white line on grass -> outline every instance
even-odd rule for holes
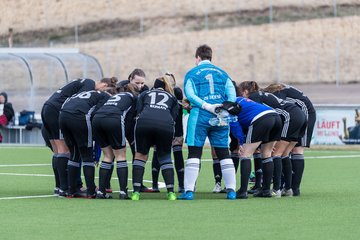
[[[40,198],[54,197],[57,195],[38,195],[34,196],[24,196],[8,197],[1,197],[0,200],[7,200],[22,199]]]
[[[0,164],[0,167],[31,167],[46,166],[51,166],[51,164]]]

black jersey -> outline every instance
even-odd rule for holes
[[[283,111],[289,112],[293,109],[299,107],[293,103],[284,100],[274,95],[275,94],[259,91],[251,94],[250,93],[249,99],[253,100],[254,101],[268,106],[272,108],[278,113],[279,113],[281,116]]]
[[[62,106],[66,99],[74,95],[74,94],[82,92],[87,91],[95,90],[95,81],[90,79],[76,79],[62,87],[53,94],[50,97],[45,103],[53,106],[60,110],[61,106]]]
[[[315,110],[312,103],[307,96],[303,94],[303,92],[291,86],[287,85],[285,85],[285,88],[281,90],[274,93],[277,96],[282,99],[295,103],[302,108],[303,111],[309,113],[315,113]]]
[[[129,142],[133,141],[134,130],[136,111],[136,107],[137,97],[130,93],[126,92],[122,92],[115,95],[108,99],[106,103],[95,112],[96,117],[109,118],[115,118],[120,119],[124,116],[125,130],[125,135]]]
[[[174,94],[176,98],[178,101],[179,110],[178,111],[178,115],[175,121],[175,137],[178,137],[183,136],[183,124],[182,113],[183,109],[181,104],[183,99],[183,94],[182,90],[178,87],[175,87],[174,90]]]
[[[88,91],[79,93],[72,96],[72,97],[67,99],[64,103],[61,109],[61,112],[66,112],[78,117],[80,116],[82,117],[85,115],[90,116],[106,102],[110,97],[110,95],[104,92],[92,90],[93,91]]]
[[[178,103],[176,97],[163,90],[159,89],[153,89],[142,93],[139,97],[137,104],[137,112],[139,115],[139,119],[142,123],[151,125],[156,124],[169,125],[173,125],[178,115]]]

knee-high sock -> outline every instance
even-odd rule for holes
[[[235,174],[236,173],[239,165],[240,160],[239,159],[239,154],[237,153],[231,153],[231,158],[233,162],[235,170]]]
[[[221,169],[224,180],[225,186],[227,190],[231,190],[235,191],[236,185],[236,175],[234,165],[232,159],[228,158],[229,159],[224,159],[220,160]]]
[[[248,187],[249,178],[251,171],[251,162],[250,158],[241,158],[240,163],[240,168],[241,178],[240,176],[241,182],[241,186],[239,190],[240,193],[246,192]]]
[[[259,153],[255,153],[257,154],[253,154],[254,163],[255,177],[255,187],[257,188],[261,188],[262,182],[262,173],[263,175],[262,168],[262,163],[261,154]]]
[[[71,194],[75,193],[78,189],[78,181],[77,183],[78,178],[78,174],[80,167],[81,169],[81,164],[78,162],[74,162],[76,161],[69,160],[68,163],[68,177],[69,189],[69,193]]]
[[[195,184],[199,173],[200,165],[200,159],[196,158],[189,158],[186,163],[186,166],[184,176],[184,185],[185,191],[194,191]]]
[[[128,173],[128,166],[126,160],[118,160],[116,166],[117,173],[120,189],[120,191],[126,192],[127,191]]]
[[[165,160],[161,160],[161,169],[162,173],[166,186],[168,192],[174,192],[174,170],[173,165],[170,158]]]
[[[175,168],[177,175],[178,182],[179,188],[184,188],[184,161],[183,157],[182,146],[180,145],[175,145],[171,148],[173,149],[174,162]]]
[[[281,181],[282,167],[282,160],[280,156],[273,156],[273,166],[274,164],[273,171],[273,189],[276,190],[280,190]]]
[[[290,159],[289,156],[285,156],[287,157],[282,157],[283,170],[284,180],[285,186],[284,186],[286,190],[290,189],[292,186],[292,164]]]
[[[215,183],[221,183],[222,177],[222,173],[219,159],[215,158],[213,158],[213,171],[214,175]]]
[[[87,188],[87,194],[89,195],[93,195],[95,192],[95,164],[92,160],[91,162],[87,161],[83,161],[82,166],[83,164],[83,170],[86,184]]]
[[[263,180],[263,184],[262,189],[265,190],[270,190],[271,180],[273,175],[274,167],[272,157],[268,157],[270,158],[263,158],[262,161]]]
[[[111,180],[114,167],[114,159],[112,163],[111,164],[110,174],[109,172],[106,185],[106,189],[110,189],[111,187]]]
[[[102,161],[100,165],[99,174],[99,191],[102,191],[100,192],[105,193],[108,186],[109,181],[109,176],[111,176],[112,169],[113,165],[113,163],[110,163]]]
[[[300,187],[301,182],[304,169],[304,155],[302,154],[292,154],[291,157],[292,169],[293,173],[292,182],[292,188],[295,189],[299,189]]]
[[[55,187],[60,188],[60,181],[58,172],[57,167],[57,155],[54,154],[52,158],[52,165],[55,181]]]
[[[158,158],[157,151],[154,150],[153,154],[152,165],[152,188],[158,188],[158,181],[160,168],[160,164]]]
[[[60,186],[61,190],[65,191],[68,190],[68,185],[69,187],[68,180],[68,162],[70,157],[70,153],[65,153],[63,154],[57,154],[57,169],[59,177],[60,182]]]
[[[142,160],[136,159],[134,159],[133,163],[132,174],[133,182],[133,186],[134,192],[140,192],[141,186],[142,186],[143,178],[145,167],[146,162]]]

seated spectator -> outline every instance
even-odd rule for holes
[[[11,121],[14,116],[14,111],[11,103],[8,102],[8,97],[6,93],[5,92],[1,92],[0,95],[0,126],[5,126]],[[0,132],[0,144],[2,141],[2,136]]]

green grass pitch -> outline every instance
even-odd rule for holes
[[[360,239],[360,179],[359,175],[360,163],[360,152],[353,150],[310,150],[306,152],[305,169],[300,197],[273,199],[253,199],[230,201],[225,199],[225,194],[215,194],[211,192],[214,185],[209,149],[205,149],[200,173],[197,185],[196,199],[192,201],[166,201],[165,189],[161,189],[161,193],[142,193],[140,202],[117,200],[117,193],[113,194],[113,200],[67,199],[51,196],[53,188],[50,151],[44,147],[0,147],[0,239],[158,239],[278,239],[314,239],[318,240],[341,239]],[[144,179],[151,180],[150,165],[148,162]],[[113,177],[112,184],[114,191],[118,188],[117,180]],[[20,196],[45,196],[40,198],[13,198]],[[146,186],[152,186],[147,181]],[[239,187],[239,173],[237,179]]]

